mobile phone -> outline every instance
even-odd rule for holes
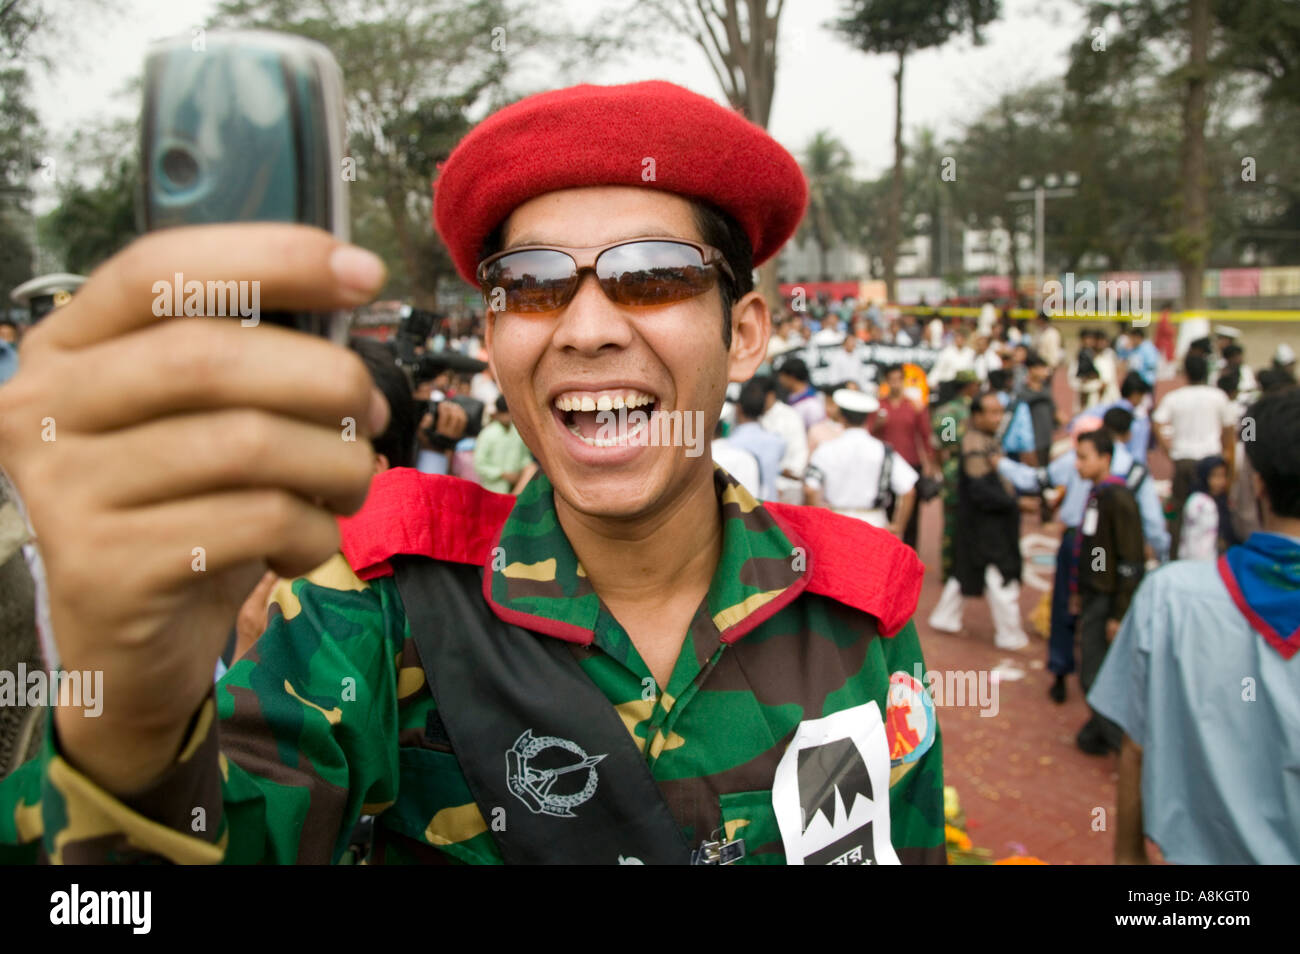
[[[347,241],[349,232],[348,199],[343,176],[345,112],[341,71],[328,49],[319,43],[288,34],[253,30],[231,30],[167,39],[152,45],[146,57],[141,132],[141,218],[145,231],[195,224],[262,221],[302,223],[322,228]],[[345,344],[350,320],[348,312],[246,315],[258,298],[241,288],[237,312],[246,325],[268,320]],[[225,307],[237,290],[217,288],[217,302]],[[188,292],[178,287],[174,297],[180,307]]]

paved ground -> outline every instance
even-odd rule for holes
[[[1021,601],[1023,619],[1033,641],[1025,651],[1009,652],[995,649],[989,608],[983,599],[966,601],[963,634],[953,636],[930,629],[926,621],[942,590],[939,555],[942,504],[937,499],[926,505],[921,516],[921,556],[928,568],[916,619],[929,669],[984,672],[1003,670],[994,698],[989,682],[983,699],[996,699],[996,706],[950,706],[951,699],[940,699],[939,718],[945,746],[945,782],[957,788],[974,846],[991,849],[995,857],[1024,853],[1052,863],[1110,863],[1113,851],[1113,823],[1116,789],[1116,756],[1091,757],[1075,748],[1074,735],[1089,716],[1076,677],[1070,677],[1066,704],[1053,704],[1046,695],[1052,680],[1045,667],[1047,642],[1030,624],[1032,612],[1050,584],[1059,526],[1041,526],[1036,516],[1022,517],[1022,551],[1028,549]],[[1071,408],[1064,372],[1058,373],[1054,388],[1059,407]],[[1168,477],[1169,464],[1157,455],[1151,462],[1156,477]]]

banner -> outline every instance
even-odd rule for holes
[[[861,371],[858,377],[858,383],[863,386],[880,380],[883,376],[883,369],[892,365],[914,364],[928,372],[937,359],[938,350],[923,346],[909,347],[872,343],[859,345],[854,354],[858,360]],[[840,345],[810,346],[788,352],[776,359],[774,363],[779,367],[780,362],[795,356],[802,359],[808,367],[812,385],[819,388],[843,383],[842,379],[832,380],[831,358],[844,351]]]

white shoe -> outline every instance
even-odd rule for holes
[[[953,635],[960,634],[964,628],[960,625],[954,628],[949,626],[941,625],[933,618],[929,618],[928,625],[933,629],[945,633]]]
[[[1030,642],[1028,637],[1024,632],[1004,637],[1000,634],[995,636],[995,647],[1002,650],[1013,651],[1022,650],[1029,646]]]

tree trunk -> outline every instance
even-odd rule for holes
[[[409,226],[404,198],[405,194],[400,188],[389,188],[384,191],[383,199],[399,246],[413,301],[416,306],[432,310],[436,308],[436,292],[431,292],[426,289],[421,281],[420,257],[418,252],[417,241]]]
[[[1020,273],[1018,263],[1018,251],[1017,247],[1018,233],[1013,224],[1009,224],[1008,231],[1010,244],[1009,267],[1011,286],[1011,300],[1018,304],[1020,294],[1019,287]],[[1014,217],[1008,217],[1008,223],[1014,223]]]
[[[887,214],[885,241],[883,256],[887,299],[891,302],[896,301],[896,274],[900,233],[904,155],[902,115],[903,87],[905,53],[900,50],[898,54],[898,67],[896,77],[896,110],[894,136],[895,158]]]
[[[1183,107],[1183,138],[1181,154],[1182,197],[1179,228],[1175,241],[1175,250],[1183,280],[1183,306],[1188,310],[1204,306],[1203,282],[1207,245],[1205,124],[1207,115],[1208,53],[1210,26],[1210,0],[1189,0],[1189,54],[1186,70],[1186,86]]]

